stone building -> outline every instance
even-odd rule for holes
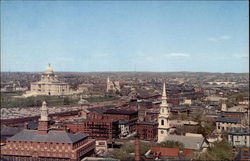
[[[29,161],[35,160],[44,161],[52,161],[56,160],[61,161],[80,161],[83,157],[88,156],[94,153],[95,145],[95,140],[88,139],[88,135],[84,134],[72,134],[65,131],[55,130],[51,130],[50,125],[50,119],[48,116],[48,109],[44,101],[42,107],[40,108],[41,116],[39,120],[38,130],[28,130],[26,129],[7,139],[6,144],[7,145],[1,146],[1,158],[3,159],[15,161],[24,161],[22,160]]]
[[[228,129],[233,127],[237,128],[238,127],[242,127],[241,120],[241,118],[237,117],[229,117],[219,116],[216,121],[216,132],[218,133],[222,133],[228,131]]]
[[[168,108],[169,106],[167,102],[167,97],[166,93],[165,82],[163,85],[163,89],[162,102],[160,106],[160,113],[158,117],[158,142],[166,141],[165,140],[165,139],[169,134],[170,129],[169,120],[169,108]]]
[[[67,95],[71,94],[69,87],[69,86],[67,83],[60,81],[59,80],[57,76],[58,75],[55,75],[52,68],[49,64],[44,73],[42,74],[41,79],[40,81],[36,82],[32,82],[31,85],[30,91],[26,92],[27,93],[23,96],[41,95],[58,95],[56,96],[63,95]]]
[[[229,128],[228,133],[228,140],[231,145],[237,147],[241,147],[243,146],[250,147],[250,132],[249,128],[241,128],[237,127],[239,128]]]
[[[106,92],[119,93],[121,89],[120,90],[120,85],[119,81],[110,81],[109,76],[107,79],[107,87]]]

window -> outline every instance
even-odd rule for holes
[[[164,120],[161,120],[161,125],[164,125]]]
[[[162,113],[164,113],[164,109],[162,109]]]

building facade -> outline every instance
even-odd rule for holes
[[[243,146],[250,147],[250,132],[249,128],[230,128],[228,131],[228,140],[231,145],[237,147],[241,147]]]
[[[42,107],[40,108],[41,116],[39,120],[38,130],[29,130],[25,129],[12,137],[8,138],[5,145],[1,147],[1,158],[6,160],[17,161],[31,161],[35,160],[44,161],[51,161],[56,160],[61,161],[80,161],[83,157],[88,156],[94,153],[95,145],[95,140],[91,139],[88,139],[88,135],[84,134],[72,134],[65,131],[55,130],[50,130],[50,120],[48,116],[48,109],[44,101]]]
[[[107,87],[106,92],[111,92],[116,93],[120,92],[121,88],[120,90],[120,85],[119,81],[110,81],[109,76],[107,79]]]
[[[54,73],[52,68],[49,63],[49,65],[41,77],[41,80],[37,82],[32,82],[31,84],[30,91],[26,92],[25,96],[40,95],[66,95],[71,94],[69,87],[70,86],[66,83],[59,81],[58,77]]]
[[[142,121],[144,122],[139,122],[136,124],[136,128],[137,134],[141,140],[154,141],[158,140],[157,139],[158,125],[158,123],[154,122],[146,122]]]

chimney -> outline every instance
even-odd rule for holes
[[[135,138],[135,161],[141,161],[140,156],[140,140],[138,135],[136,135]]]

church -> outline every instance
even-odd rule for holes
[[[28,90],[24,96],[45,95],[54,95],[59,96],[72,94],[71,93],[69,88],[69,84],[59,81],[58,77],[54,73],[52,68],[50,64],[49,64],[44,73],[42,74],[41,79],[40,81],[31,83],[31,88],[29,92]]]
[[[120,85],[119,81],[111,81],[108,76],[107,81],[107,87],[106,92],[111,92],[115,93],[120,92],[121,88],[120,90]]]
[[[162,102],[160,106],[160,112],[158,118],[158,142],[166,141],[165,140],[166,138],[169,134],[170,130],[169,117],[170,113],[169,106],[167,102],[167,98],[166,91],[165,83],[164,82],[163,87]]]

